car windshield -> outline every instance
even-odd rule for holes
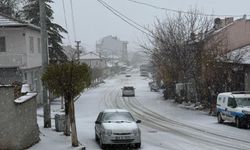
[[[237,105],[240,106],[249,106],[250,108],[250,98],[236,98]]]
[[[134,90],[134,87],[124,87],[124,90]]]
[[[134,119],[130,113],[128,112],[107,112],[109,113],[104,113],[104,115],[102,119],[103,122],[111,122],[116,121],[114,122],[119,121],[126,121],[130,122],[134,121]]]

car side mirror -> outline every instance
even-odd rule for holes
[[[141,123],[141,120],[137,120],[136,123]]]
[[[101,124],[101,122],[99,121],[95,121],[95,124]]]

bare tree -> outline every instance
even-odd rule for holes
[[[169,95],[173,95],[176,83],[180,82],[183,83],[192,83],[195,94],[193,95],[195,100],[207,103],[211,100],[211,96],[223,90],[229,89],[232,87],[232,72],[235,65],[239,62],[243,55],[239,53],[232,58],[228,52],[228,44],[227,35],[225,29],[220,29],[218,32],[214,27],[213,20],[214,19],[203,15],[198,11],[194,9],[189,11],[187,14],[167,15],[167,19],[163,21],[157,19],[153,29],[149,31],[154,36],[149,38],[149,44],[141,45],[151,57],[152,62],[156,68],[158,77],[163,80],[167,87],[171,87],[167,89]],[[222,72],[223,76],[218,76],[218,72]]]
[[[199,68],[197,64],[197,58],[201,53],[201,49],[205,34],[212,26],[210,18],[199,15],[199,12],[196,10],[192,10],[187,14],[180,14],[172,16],[167,14],[167,18],[164,22],[157,19],[153,30],[151,30],[153,37],[149,39],[150,43],[152,47],[150,48],[144,45],[143,47],[147,49],[148,52],[151,56],[153,64],[156,66],[159,75],[167,85],[173,88],[167,90],[170,90],[174,91],[175,83],[181,82],[183,83],[187,82],[191,79],[196,78],[193,74]]]

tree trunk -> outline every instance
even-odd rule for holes
[[[69,111],[69,101],[68,103],[69,99],[65,98],[65,124],[64,135],[69,136],[70,136],[70,126]]]
[[[73,147],[77,147],[79,145],[77,135],[76,124],[75,117],[74,102],[73,97],[70,101],[70,105],[69,109],[70,107],[69,111],[70,110],[69,112],[71,128],[72,134],[71,133],[72,145]]]
[[[62,95],[61,100],[61,109],[64,109],[64,97]]]

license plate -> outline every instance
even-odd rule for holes
[[[123,140],[130,139],[130,137],[128,136],[119,136],[115,138],[118,140]]]

